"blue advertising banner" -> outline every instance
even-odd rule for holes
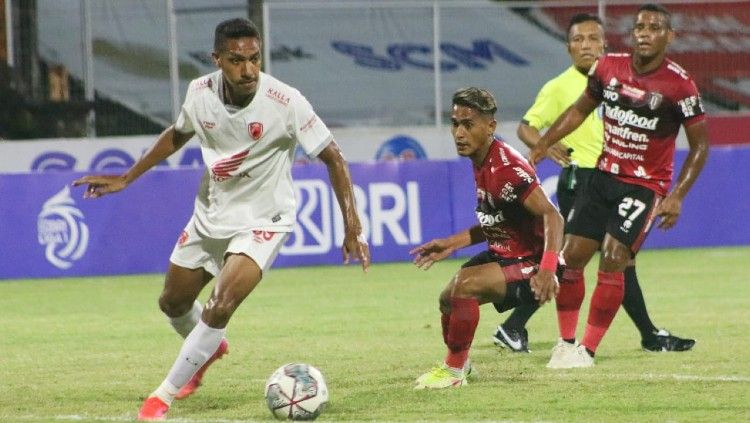
[[[202,172],[199,168],[176,170],[156,170],[148,173],[124,191],[95,200],[83,200],[84,187],[72,188],[69,183],[84,174],[79,172],[51,172],[0,176],[0,195],[7,199],[0,209],[0,244],[4,245],[0,253],[0,279],[161,272],[165,271],[170,253],[192,210],[194,197]],[[452,227],[453,219],[449,186],[451,161],[426,161],[394,162],[351,165],[359,214],[375,261],[381,262],[406,260],[410,249],[432,237],[445,235]],[[294,167],[296,193],[298,200],[298,222],[291,237],[281,251],[275,265],[284,266],[340,263],[344,229],[336,198],[329,184],[326,168],[320,163]]]
[[[355,196],[364,231],[370,245],[373,262],[401,261],[408,259],[408,250],[450,229],[454,220],[452,210],[449,186],[451,161],[424,161],[394,162],[351,164],[352,177],[355,182]],[[300,265],[340,263],[342,259],[341,248],[344,230],[341,216],[335,196],[328,183],[327,170],[323,165],[296,166],[293,171],[298,201],[298,222],[292,235],[277,258],[276,265]]]
[[[684,201],[681,215],[676,226],[667,231],[653,227],[642,248],[669,248],[744,245],[750,244],[750,222],[746,216],[750,216],[750,185],[742,182],[750,178],[750,167],[745,165],[750,158],[750,148],[742,147],[711,148],[708,160],[700,176]],[[465,188],[473,185],[469,163],[463,163],[465,172],[457,168],[453,173],[455,178],[452,182],[452,188],[456,229],[471,224],[474,218],[473,209],[468,205],[475,201],[471,191]],[[559,168],[546,159],[538,165],[537,171],[545,190],[554,202]],[[684,150],[677,150],[675,156],[675,181],[688,152]],[[461,161],[456,161],[454,165],[462,165]]]
[[[747,164],[750,159],[750,148],[744,147],[711,148],[708,160],[700,176],[684,200],[681,215],[676,226],[667,231],[653,228],[645,243],[643,248],[663,248],[750,245],[750,185],[746,181],[750,180],[750,168]],[[677,151],[675,157],[675,169],[680,168],[687,155],[687,151]]]
[[[0,175],[0,259],[0,279],[164,272],[172,249],[192,210],[194,197],[202,169],[163,170],[149,172],[123,192],[94,200],[83,200],[83,187],[73,188],[69,184],[83,173],[70,172]],[[410,260],[408,250],[435,237],[444,237],[474,224],[475,193],[470,161],[462,159],[449,161],[421,161],[350,164],[358,208],[375,263]],[[675,228],[666,232],[654,229],[645,244],[646,248],[750,245],[750,185],[741,182],[750,179],[750,148],[713,148],[704,171],[683,204],[682,215]],[[276,262],[275,266],[290,266],[340,263],[343,226],[337,203],[329,184],[326,168],[318,163],[293,167],[298,203],[298,223]],[[538,170],[546,191],[553,196],[558,169],[549,162],[543,162]],[[460,257],[482,250],[481,245],[459,252]],[[677,151],[677,163],[684,161],[687,152]]]
[[[83,200],[83,188],[72,188],[69,183],[83,174],[64,172],[49,172],[41,174],[0,175],[0,197],[14,201],[5,201],[0,209],[0,243],[2,244],[0,278],[48,277],[158,272],[166,271],[167,261],[173,245],[190,215],[193,205],[193,194],[197,188],[201,173],[197,170],[152,171],[123,192],[94,200]]]

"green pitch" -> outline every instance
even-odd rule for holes
[[[320,367],[329,384],[331,401],[321,421],[357,421],[668,422],[750,422],[750,285],[746,276],[750,247],[736,248],[645,251],[639,257],[639,274],[653,321],[679,335],[697,338],[695,350],[684,353],[642,353],[637,332],[622,309],[601,345],[594,369],[551,371],[544,368],[557,335],[554,305],[545,305],[529,323],[531,355],[511,354],[492,345],[490,337],[501,318],[490,305],[484,305],[471,357],[480,376],[463,389],[439,391],[412,391],[413,380],[444,358],[436,296],[461,262],[441,262],[425,273],[408,264],[375,264],[365,276],[357,266],[273,270],[237,312],[228,329],[231,353],[212,367],[196,396],[175,403],[167,417],[180,422],[264,421],[271,418],[263,400],[264,380],[281,364],[295,360]],[[162,275],[0,282],[0,422],[128,421],[134,419],[143,398],[161,382],[182,344],[158,309],[156,300],[162,286]],[[594,285],[594,266],[587,273],[586,306]],[[584,308],[579,328],[580,336],[588,312]]]

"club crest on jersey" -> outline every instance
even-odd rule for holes
[[[651,110],[656,110],[661,104],[663,100],[663,96],[661,93],[655,92],[651,92],[653,93],[649,93],[648,105]]]
[[[257,141],[262,136],[263,130],[263,124],[259,122],[251,122],[248,126],[248,132],[252,139]]]

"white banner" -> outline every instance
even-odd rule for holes
[[[0,173],[21,173],[33,171],[64,170],[82,171],[129,167],[157,140],[155,136],[109,137],[93,139],[54,139],[30,141],[0,141]],[[376,127],[372,128],[335,128],[331,130],[349,162],[365,162],[377,160],[450,159],[457,158],[449,126],[441,129],[433,127]],[[203,165],[198,142],[195,138],[161,165],[168,167],[197,167]],[[500,125],[498,134],[522,152],[526,151],[515,135],[516,122],[507,122]],[[298,149],[297,162],[308,162],[308,158]]]
[[[129,167],[155,142],[157,135],[127,137],[108,137],[93,139],[53,139],[29,141],[0,141],[0,173],[19,173],[54,170],[96,171],[116,168]],[[449,127],[438,128],[434,127],[416,126],[412,127],[377,127],[333,128],[332,132],[349,162],[366,162],[378,160],[453,159],[457,157]],[[198,141],[194,138],[183,148],[165,161],[161,166],[172,168],[185,167],[198,167],[203,165]],[[528,150],[516,136],[518,122],[499,122],[497,135],[525,155]],[[677,148],[684,148],[688,145],[682,130],[677,140]],[[296,161],[302,163],[310,160],[299,149]]]

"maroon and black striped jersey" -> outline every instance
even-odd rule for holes
[[[489,250],[503,258],[540,257],[544,247],[544,226],[542,218],[532,215],[523,205],[524,201],[533,190],[539,186],[539,182],[533,169],[517,151],[500,140],[496,138],[492,143],[488,153],[481,167],[473,167],[476,186],[477,202],[476,214],[487,241]]]
[[[603,103],[604,139],[604,148],[597,165],[598,169],[612,174],[621,181],[647,187],[662,196],[666,195],[671,184],[674,164],[673,159],[676,138],[681,124],[686,127],[705,119],[704,108],[695,83],[685,70],[669,59],[665,59],[659,68],[644,74],[637,74],[632,66],[632,54],[605,54],[590,70],[586,94],[596,101]]]

